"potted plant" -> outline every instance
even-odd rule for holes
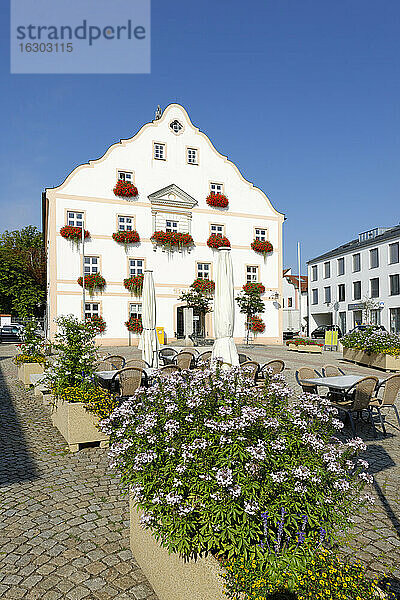
[[[324,344],[311,339],[299,338],[294,338],[286,342],[288,349],[294,351],[314,353],[322,353]]]
[[[252,242],[251,247],[255,252],[260,253],[264,255],[264,257],[269,253],[273,252],[273,247],[271,243],[272,242],[257,240],[257,239]]]
[[[201,294],[212,295],[215,289],[215,285],[214,281],[207,279],[202,278],[198,278],[194,280],[194,281],[191,285],[192,288],[197,291],[203,293]]]
[[[208,239],[207,242],[207,246],[208,246],[213,249],[217,249],[221,247],[231,247],[230,241],[227,237],[217,234],[211,234]]]
[[[60,235],[64,238],[72,241],[77,244],[82,240],[82,227],[65,226],[60,229]],[[84,236],[86,240],[90,235],[89,231],[84,230]]]
[[[187,233],[158,231],[155,231],[151,237],[151,240],[154,244],[154,248],[158,245],[162,246],[170,250],[172,250],[176,247],[181,250],[184,248],[189,248],[195,244],[191,235]]]
[[[129,277],[124,279],[124,287],[130,291],[130,292],[136,296],[140,296],[142,293],[144,277],[144,275],[140,274],[138,275]]]
[[[127,328],[131,333],[140,334],[142,333],[143,329],[142,322],[141,318],[137,318],[133,316],[130,317],[130,318],[125,324]]]
[[[206,201],[208,205],[214,207],[225,208],[228,206],[229,202],[227,197],[224,194],[212,192],[207,196]]]
[[[397,334],[393,334],[377,329],[372,326],[363,331],[355,331],[344,336],[341,340],[343,348],[343,358],[375,368],[379,368],[385,370],[400,371],[400,336]]]
[[[137,243],[140,242],[140,237],[137,231],[134,230],[130,231],[120,231],[113,233],[112,238],[118,243],[122,243],[126,250],[129,244]]]
[[[113,190],[115,195],[121,197],[136,197],[138,194],[138,189],[131,183],[127,181],[118,180],[116,185]]]
[[[91,296],[93,296],[95,290],[101,291],[105,288],[106,282],[104,278],[98,272],[93,274],[85,274],[84,281],[85,289],[88,289]],[[83,284],[83,277],[79,277],[77,282],[82,288]]]
[[[246,343],[249,344],[249,332],[257,333],[265,330],[265,325],[261,319],[261,318],[256,315],[265,311],[265,304],[261,299],[261,295],[265,290],[264,285],[251,282],[249,282],[243,286],[242,290],[236,298],[236,302],[238,303],[241,313],[246,315],[246,321],[245,325],[246,335]]]

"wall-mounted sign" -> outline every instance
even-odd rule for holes
[[[356,310],[362,310],[363,308],[363,304],[361,303],[353,303],[355,304],[350,304],[348,305],[348,309],[349,311]]]

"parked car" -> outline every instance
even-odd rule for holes
[[[365,331],[368,329],[376,330],[380,330],[386,332],[387,332],[386,328],[384,326],[380,325],[376,325],[360,324],[353,328],[349,333]]]
[[[330,325],[320,325],[314,330],[313,330],[311,334],[311,338],[316,339],[324,339],[326,331],[329,331],[335,329],[338,331],[338,338],[342,338],[342,333],[340,328],[335,328],[334,326]]]
[[[13,325],[6,325],[1,328],[0,333],[0,338],[2,342],[7,342],[11,343],[15,342],[19,343],[21,340],[21,330],[17,327]]]

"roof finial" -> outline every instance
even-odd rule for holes
[[[162,115],[162,111],[160,105],[158,105],[155,113],[155,120],[159,120],[160,119]]]

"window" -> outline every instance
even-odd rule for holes
[[[132,231],[133,229],[134,221],[133,217],[123,216],[119,215],[118,218],[118,230],[121,231]]]
[[[330,263],[329,261],[324,263],[324,278],[330,278]]]
[[[87,274],[94,274],[99,272],[99,257],[93,256],[85,256],[84,259],[84,273]]]
[[[97,303],[85,303],[85,311],[84,317],[85,319],[90,318],[93,316],[98,316],[100,315],[99,308],[99,304]]]
[[[345,300],[345,284],[341,284],[339,285],[338,286],[338,301],[340,302],[344,302]]]
[[[353,272],[359,272],[361,269],[361,258],[359,253],[353,255]]]
[[[358,311],[353,311],[353,327],[355,327],[362,324],[362,318],[363,314],[361,310],[356,310]]]
[[[379,278],[374,278],[370,280],[370,294],[371,298],[378,298],[379,296]]]
[[[223,236],[224,232],[224,226],[222,225],[215,224],[211,224],[210,228],[211,234],[213,234]]]
[[[341,331],[343,335],[345,334],[347,329],[346,318],[346,312],[339,312],[339,324]]]
[[[357,282],[353,282],[353,299],[356,300],[360,300],[361,298],[361,281],[355,281]]]
[[[337,262],[338,264],[338,276],[340,275],[344,275],[345,269],[344,258],[339,258]]]
[[[265,229],[263,229],[255,228],[255,238],[256,240],[265,241],[267,240],[267,233]]]
[[[128,171],[118,171],[118,179],[132,183],[133,177],[133,173]]]
[[[166,232],[177,232],[178,230],[178,221],[166,220],[166,229],[165,227]]]
[[[67,214],[67,224],[68,226],[77,227],[82,227],[84,222],[83,212],[76,212],[68,211]]]
[[[183,129],[183,125],[177,120],[173,120],[169,125],[171,129],[175,134],[179,134],[182,129]]]
[[[210,183],[210,192],[216,194],[223,194],[223,184],[215,183]]]
[[[141,274],[143,274],[144,270],[144,260],[142,259],[129,259],[129,272],[130,276],[135,276]]]
[[[292,307],[293,305],[292,298],[288,298],[288,307]]]
[[[324,302],[326,303],[330,303],[331,301],[331,287],[329,286],[324,288]]]
[[[312,278],[311,276],[312,281],[317,281],[318,277],[318,269],[317,265],[313,266],[312,267]]]
[[[379,253],[378,248],[375,248],[370,250],[370,269],[379,267]]]
[[[210,279],[210,270],[211,264],[209,263],[197,263],[197,278],[208,279]]]
[[[313,289],[312,292],[312,303],[313,305],[318,304],[318,289]]]
[[[129,317],[140,318],[141,318],[142,314],[142,304],[140,303],[130,303],[129,308]]]
[[[396,275],[392,275],[389,277],[390,283],[390,295],[399,295],[400,293],[400,275],[398,274],[394,274]]]
[[[188,148],[187,151],[187,163],[197,165],[198,163],[198,150],[193,148]]]
[[[165,144],[158,143],[154,143],[154,159],[161,160],[165,160],[165,154],[166,156],[165,148]]]
[[[370,313],[371,323],[373,325],[381,325],[381,311],[378,309],[372,309]]]
[[[258,266],[247,266],[246,269],[246,281],[249,282],[258,282]]]
[[[395,309],[390,309],[390,329],[391,333],[400,333],[400,308],[393,308]]]
[[[397,242],[395,243],[389,244],[389,264],[392,264],[399,263],[399,243]]]

